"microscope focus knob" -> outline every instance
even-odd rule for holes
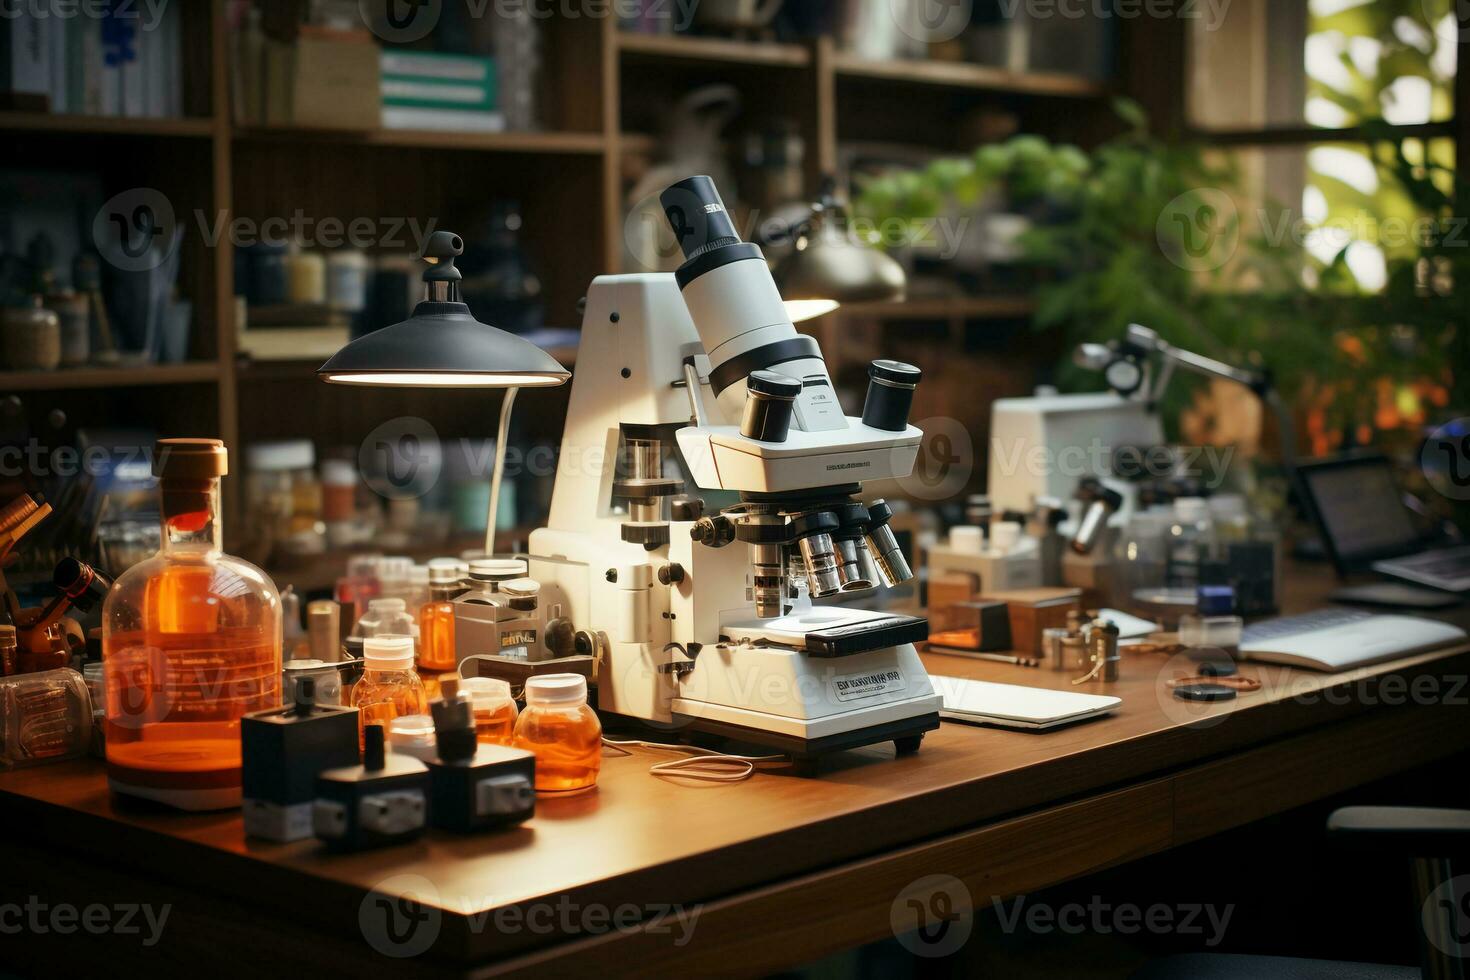
[[[657,576],[659,582],[663,585],[674,585],[683,582],[685,575],[685,570],[681,564],[676,562],[663,565],[658,569]]]
[[[704,502],[701,498],[693,497],[680,497],[671,500],[671,519],[675,521],[698,521],[703,513]]]

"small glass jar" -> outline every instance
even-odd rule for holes
[[[535,753],[535,787],[538,793],[556,793],[583,790],[595,785],[600,768],[602,753],[600,721],[587,703],[587,679],[577,674],[560,673],[531,676],[525,683],[526,707],[515,724],[514,746]]]
[[[458,664],[455,639],[453,598],[459,589],[461,580],[457,565],[432,565],[428,567],[430,598],[419,610],[419,641],[417,665],[423,675],[432,675],[454,671]]]
[[[518,713],[509,683],[503,679],[483,677],[470,677],[460,681],[460,689],[471,699],[478,742],[511,746],[513,742]]]
[[[82,676],[69,667],[23,675],[0,681],[0,769],[26,766],[80,757],[86,754],[93,728],[92,700]]]
[[[388,734],[389,746],[395,754],[410,756],[424,762],[434,761],[437,757],[437,745],[433,720],[430,715],[403,715],[392,720],[389,726]]]
[[[406,604],[402,598],[390,597],[382,597],[369,600],[367,611],[356,625],[354,633],[365,638],[383,636],[403,636],[412,640],[415,629],[413,618],[408,614]]]
[[[62,363],[62,337],[59,319],[55,312],[44,307],[42,297],[36,294],[28,305],[5,309],[3,316],[3,351],[6,365],[13,370],[54,370]]]
[[[367,637],[363,644],[364,667],[361,679],[351,687],[351,706],[359,709],[359,737],[361,746],[366,725],[382,725],[388,731],[393,720],[403,716],[428,714],[426,691],[413,666],[413,640],[407,636],[388,635]]]

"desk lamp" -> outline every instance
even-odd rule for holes
[[[494,537],[512,407],[519,388],[561,385],[571,374],[547,352],[523,338],[475,320],[459,293],[461,274],[454,261],[463,251],[463,238],[449,231],[437,231],[427,241],[422,258],[430,265],[423,274],[425,296],[407,320],[374,331],[347,344],[318,369],[317,378],[330,383],[383,387],[452,388],[506,388],[501,407],[486,535],[485,552],[494,553]]]
[[[825,314],[843,303],[898,300],[904,297],[907,277],[898,262],[877,248],[861,244],[853,240],[846,208],[835,197],[835,182],[830,176],[824,179],[819,198],[812,206],[810,216],[799,230],[794,249],[778,263],[774,275],[793,323]]]

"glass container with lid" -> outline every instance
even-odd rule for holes
[[[227,450],[215,439],[163,439],[155,445],[153,470],[159,481],[162,545],[157,555],[122,572],[104,602],[102,630],[106,695],[105,736],[109,783],[116,792],[149,798],[192,811],[239,806],[241,793],[240,716],[281,705],[281,613],[277,588],[259,568],[223,552],[218,483],[227,471]]]

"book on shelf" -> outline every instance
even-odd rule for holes
[[[109,3],[102,18],[77,14],[66,18],[38,8],[21,5],[0,19],[0,107],[16,110],[99,116],[174,117],[183,115],[180,5],[171,3],[155,5]]]
[[[498,111],[495,61],[491,57],[386,49],[381,54],[381,126],[385,129],[412,129],[467,132],[498,132],[505,128],[504,114]]]

